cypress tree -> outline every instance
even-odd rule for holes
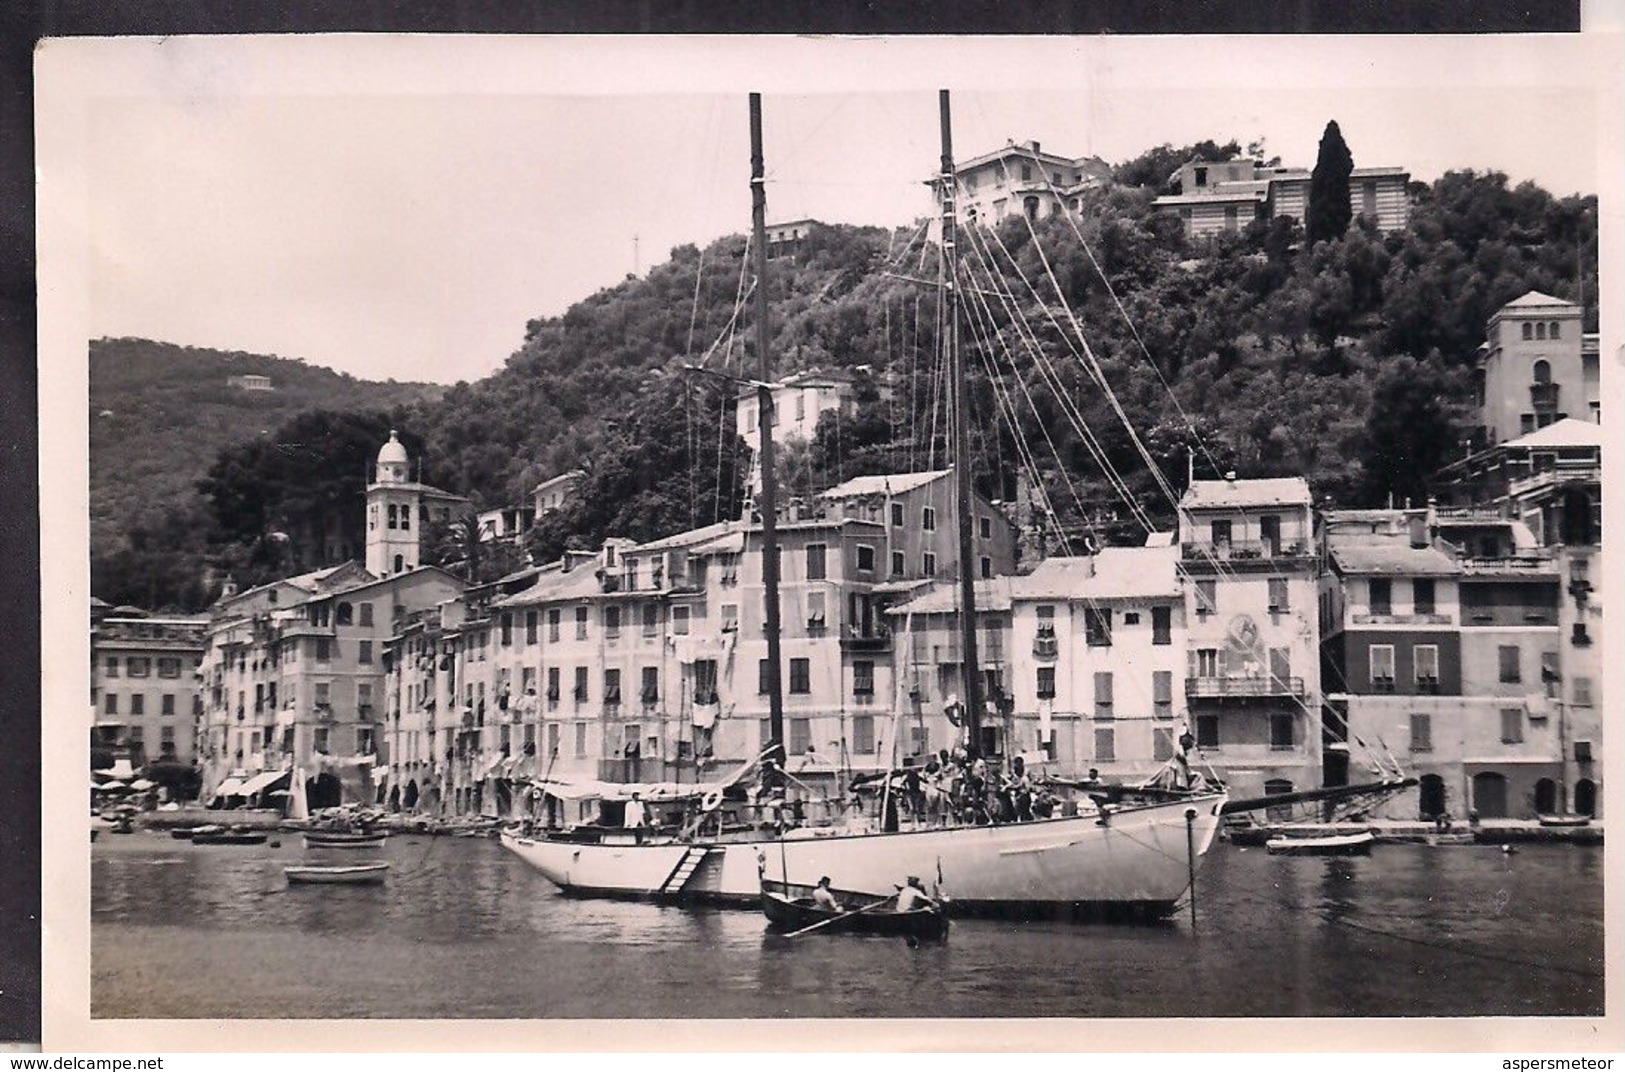
[[[1342,136],[1337,121],[1328,122],[1319,145],[1319,154],[1311,178],[1307,205],[1306,236],[1310,245],[1322,240],[1339,238],[1346,232],[1352,216],[1349,185],[1353,164],[1352,156]]]

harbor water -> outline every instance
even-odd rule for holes
[[[375,1018],[1166,1017],[1602,1015],[1604,999],[1603,852],[1600,846],[1526,845],[1509,854],[1494,846],[1379,845],[1367,858],[1271,857],[1264,850],[1217,844],[1199,877],[1195,926],[1186,913],[1157,926],[958,919],[945,943],[911,947],[900,939],[817,934],[793,940],[767,932],[761,913],[567,898],[493,840],[396,834],[377,852],[326,851],[331,864],[385,858],[393,865],[383,886],[287,886],[282,867],[315,858],[297,834],[279,834],[280,846],[198,846],[147,831],[99,838],[92,850],[92,1016],[98,1018]]]

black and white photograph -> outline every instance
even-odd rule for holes
[[[1605,436],[1620,382],[1621,78],[1615,41],[1570,37],[674,38],[202,37],[46,40],[37,55],[45,688],[45,1017],[84,1046],[398,1050],[403,1022],[427,1022],[442,1047],[499,1023],[518,1049],[587,1046],[1176,1049],[1618,1047],[1618,897],[1604,897],[1620,692],[1602,616],[1620,577],[1603,552]]]

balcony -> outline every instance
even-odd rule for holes
[[[1508,496],[1515,499],[1529,496],[1542,491],[1572,484],[1601,483],[1601,470],[1599,462],[1589,459],[1582,460],[1560,459],[1554,467],[1511,479],[1508,485]]]
[[[1491,557],[1464,557],[1458,561],[1465,574],[1475,576],[1490,576],[1505,575],[1528,576],[1544,574],[1557,575],[1556,562],[1549,556],[1542,553],[1528,553]]]
[[[844,652],[859,653],[884,653],[891,650],[892,637],[889,630],[880,629],[867,633],[861,633],[849,627],[842,632],[841,647]]]
[[[1315,551],[1306,540],[1283,541],[1230,541],[1226,542],[1190,541],[1181,543],[1181,554],[1187,566],[1222,561],[1229,569],[1276,568],[1284,561],[1291,563],[1314,558]]]
[[[1435,613],[1416,613],[1406,614],[1384,613],[1356,613],[1350,616],[1354,625],[1451,625],[1454,620],[1452,615]]]
[[[1304,693],[1303,678],[1266,676],[1248,677],[1207,677],[1199,676],[1186,678],[1186,694],[1188,698],[1256,698],[1285,696],[1302,697]]]
[[[1034,642],[1033,653],[1036,658],[1046,660],[1054,660],[1058,655],[1058,639],[1053,635],[1039,635]]]
[[[1537,383],[1531,383],[1529,388],[1532,408],[1537,410],[1556,409],[1559,403],[1560,385],[1555,383]]]

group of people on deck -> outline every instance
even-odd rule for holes
[[[1027,821],[1051,817],[1062,802],[1044,785],[1033,780],[1021,756],[1013,757],[1007,770],[990,764],[982,756],[971,757],[962,746],[951,750],[943,748],[921,768],[910,768],[900,774],[894,801],[889,797],[883,821],[885,829],[897,830],[898,808],[907,810],[918,822],[948,820],[980,825]]]

